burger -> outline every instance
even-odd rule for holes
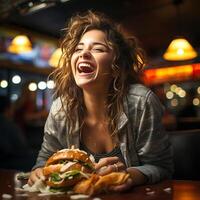
[[[94,162],[93,162],[91,157],[84,151],[77,149],[63,149],[59,151],[58,151],[51,156],[47,161],[43,169],[43,173],[46,178],[46,184],[52,188],[61,188],[73,186],[83,179],[88,179],[90,176],[94,171]]]

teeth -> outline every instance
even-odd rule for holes
[[[92,69],[92,66],[88,63],[80,63],[78,66],[79,68],[84,67],[88,67]]]
[[[79,73],[91,73],[94,69],[92,65],[88,63],[81,63],[78,65],[78,69]]]

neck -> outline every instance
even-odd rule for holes
[[[94,122],[96,122],[105,120],[107,114],[106,109],[107,92],[94,92],[88,91],[90,92],[85,91],[83,92],[84,98],[84,100],[87,111],[87,113],[85,117],[92,120]]]

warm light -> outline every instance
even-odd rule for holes
[[[8,86],[8,82],[6,80],[2,80],[0,83],[0,85],[2,88],[6,88]]]
[[[176,99],[172,99],[171,102],[170,102],[172,107],[174,107],[178,106],[178,100]]]
[[[163,68],[151,69],[145,70],[144,74],[144,82],[146,82],[146,84],[155,84],[162,83],[169,80],[186,80],[192,77],[193,75],[194,70],[193,69],[193,65],[186,65],[182,66],[168,67]]]
[[[174,96],[173,92],[169,91],[166,93],[166,98],[168,99],[172,99]]]
[[[21,77],[18,75],[16,75],[12,77],[12,82],[15,84],[19,84],[21,81]]]
[[[175,92],[178,96],[178,93],[183,89],[181,87],[177,87],[175,90]]]
[[[22,53],[26,53],[32,51],[32,46],[30,41],[26,35],[19,35],[15,37],[12,41],[9,47],[8,46],[8,51],[12,53],[18,54]]]
[[[198,106],[200,104],[200,100],[198,98],[194,98],[193,100],[193,104],[194,106]]]
[[[151,85],[164,83],[177,81],[181,81],[195,79],[199,79],[200,77],[200,63],[193,63],[195,64],[178,66],[166,67],[162,68],[148,69],[144,70],[143,77],[142,76],[143,82],[147,85]],[[174,93],[177,87],[174,83],[174,85],[170,86],[170,90]],[[200,88],[199,91],[200,93]]]
[[[49,80],[48,82],[47,80],[47,88],[52,89],[55,87],[54,81],[53,80]]]
[[[173,84],[170,86],[170,90],[173,92],[175,92],[175,91],[177,87],[177,85]]]
[[[178,39],[174,39],[170,44],[163,56],[165,60],[176,61],[187,60],[195,58],[197,55],[197,53],[191,45],[186,39],[182,38],[176,38]]]
[[[61,57],[62,53],[61,48],[57,48],[59,49],[56,49],[49,60],[49,65],[53,67],[58,67],[59,61]]]
[[[178,92],[178,94],[177,95],[182,98],[185,98],[186,96],[186,91],[182,89]]]
[[[42,81],[41,80],[38,84],[38,88],[41,90],[45,90],[47,86],[46,82]]]
[[[37,89],[37,84],[33,82],[31,82],[28,87],[30,91],[36,91]]]
[[[200,94],[200,87],[197,88],[197,93]]]

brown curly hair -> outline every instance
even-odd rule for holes
[[[88,12],[80,16],[79,14],[71,18],[66,29],[65,30],[66,32],[61,44],[62,54],[59,65],[52,74],[55,84],[55,98],[61,97],[62,108],[65,112],[66,116],[69,133],[72,133],[75,127],[77,120],[79,120],[80,128],[84,120],[84,115],[85,109],[83,98],[82,91],[76,84],[72,73],[70,61],[76,47],[84,33],[90,30],[96,29],[102,31],[106,34],[108,43],[115,53],[115,58],[112,67],[113,79],[109,89],[109,93],[107,99],[107,112],[109,128],[113,136],[118,132],[117,125],[118,120],[123,110],[123,98],[126,94],[131,83],[138,81],[138,75],[144,64],[143,54],[142,50],[138,47],[136,38],[132,37],[127,40],[119,29],[119,26],[110,19],[101,13],[90,11],[86,11]]]

